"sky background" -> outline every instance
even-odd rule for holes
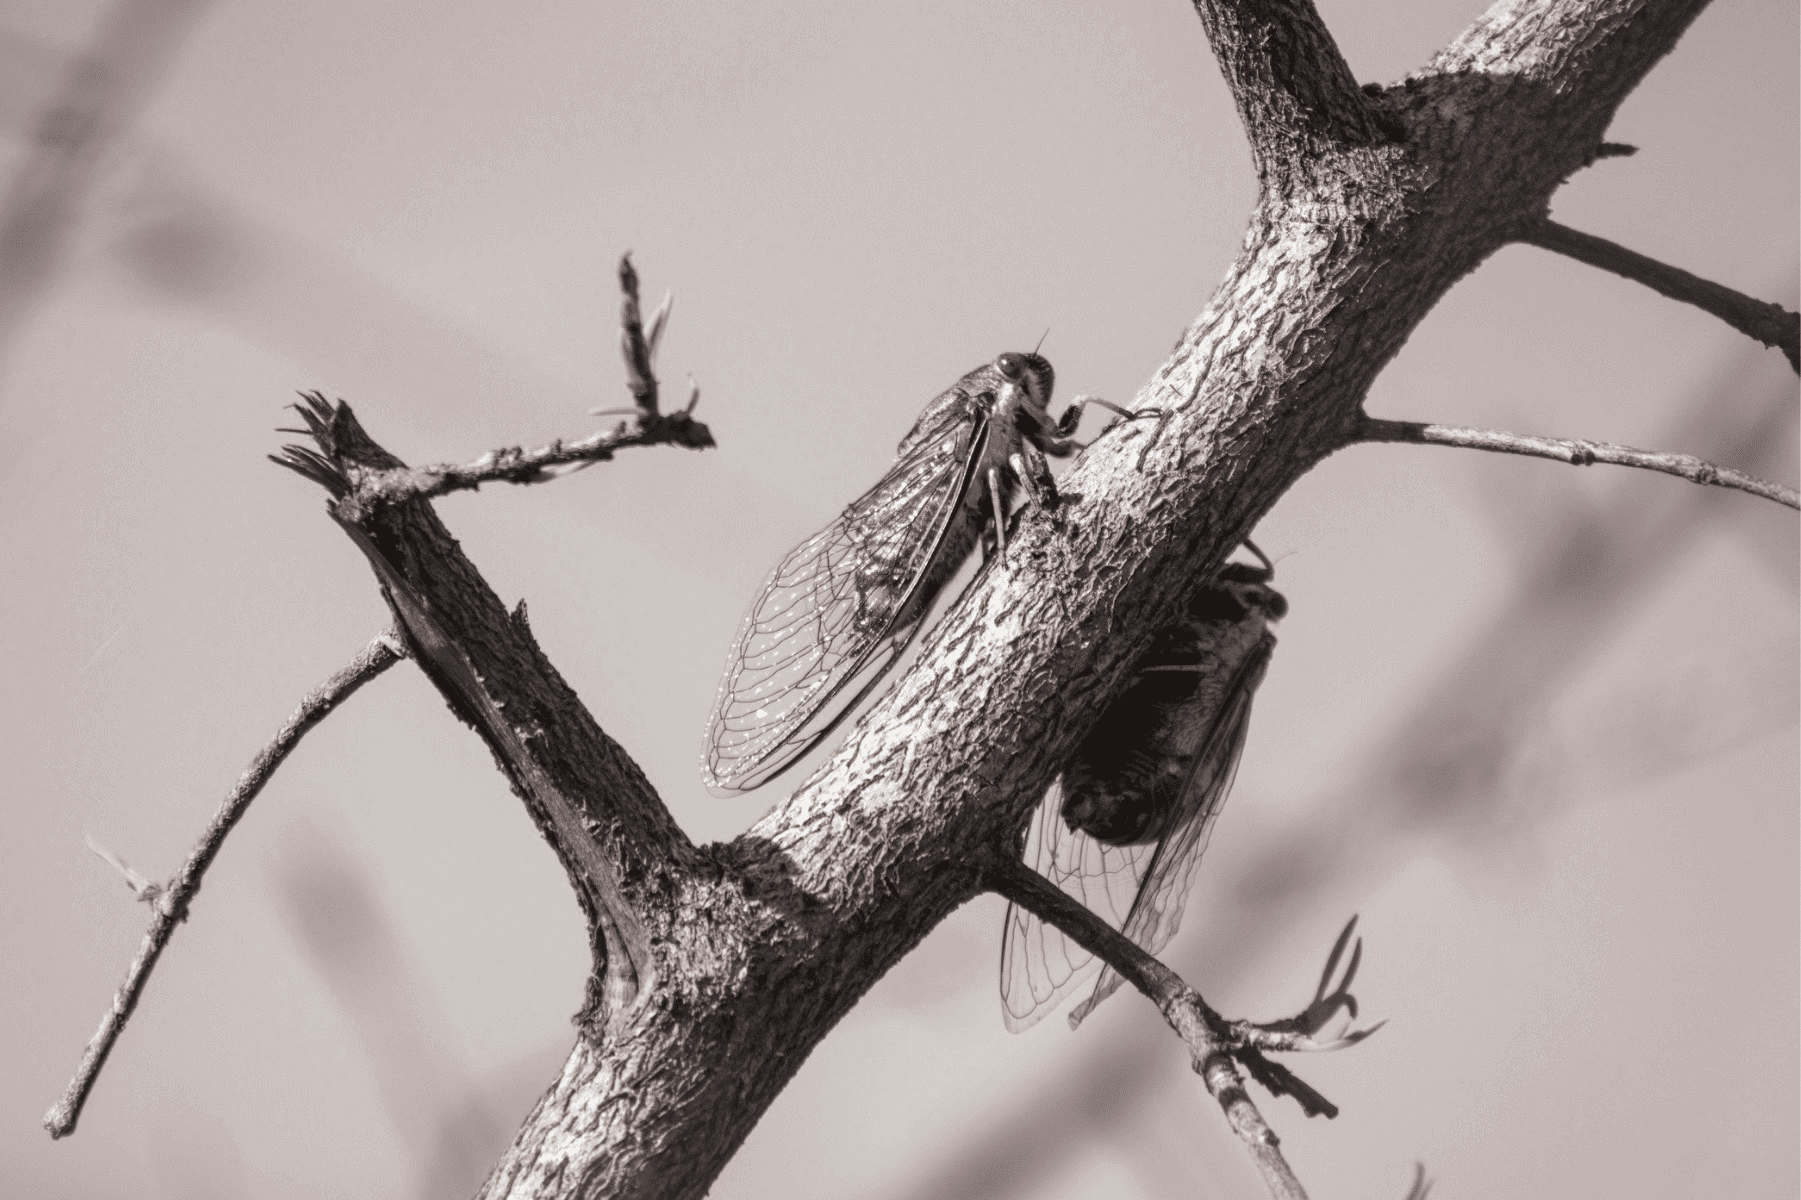
[[[148,914],[84,843],[90,835],[152,878],[172,874],[235,777],[299,699],[386,624],[363,558],[324,515],[320,490],[267,462],[298,388],[349,399],[374,437],[412,463],[592,431],[586,408],[623,402],[614,263],[631,248],[649,300],[678,293],[660,364],[671,394],[693,373],[717,451],[645,450],[541,488],[492,488],[437,507],[504,601],[527,600],[540,643],[698,841],[734,837],[803,776],[736,800],[709,799],[698,782],[697,743],[735,625],[769,567],[881,474],[920,405],[966,370],[1042,336],[1062,392],[1130,400],[1235,257],[1255,190],[1244,139],[1192,9],[1178,2],[661,5],[13,0],[0,9],[0,717],[8,835],[0,851],[0,1186],[35,1199],[469,1195],[567,1053],[588,959],[580,916],[562,872],[476,739],[403,663],[306,739],[227,844],[69,1140],[40,1131],[136,948]],[[1793,1195],[1798,1191],[1797,544],[1793,512],[1664,477],[1418,446],[1344,451],[1302,480],[1257,531],[1291,603],[1237,781],[1169,961],[1223,1011],[1267,1020],[1303,1006],[1339,925],[1361,913],[1363,1011],[1391,1024],[1355,1051],[1288,1061],[1345,1111],[1310,1123],[1286,1100],[1262,1105],[1316,1197],[1401,1197],[1418,1158],[1447,1197]],[[1007,1035],[994,990],[1002,904],[987,896],[957,913],[878,985],[814,1053],[712,1190],[719,1197],[1256,1197],[1257,1178],[1150,1004],[1122,994],[1072,1036],[1056,1021]],[[1512,247],[1456,287],[1374,385],[1371,413],[1688,451],[1796,482],[1796,379],[1781,359],[1697,311],[1538,249]],[[1797,12],[1792,0],[1718,3],[1622,109],[1610,137],[1642,148],[1578,174],[1554,200],[1557,219],[1791,308],[1797,305]],[[1359,80],[1397,81],[1482,11],[1458,0],[1321,0],[1320,8]],[[111,60],[109,117],[73,160],[33,140],[84,52]]]

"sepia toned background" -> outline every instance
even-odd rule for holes
[[[68,1141],[39,1129],[135,951],[148,913],[84,843],[90,836],[152,878],[171,874],[240,770],[300,697],[385,625],[364,560],[324,515],[320,490],[267,462],[298,388],[348,399],[377,440],[414,463],[592,431],[586,408],[622,402],[614,263],[631,248],[648,294],[678,293],[660,364],[673,393],[692,372],[718,451],[642,450],[543,488],[492,488],[438,505],[504,601],[525,599],[544,648],[698,841],[735,836],[805,773],[730,802],[703,794],[695,757],[726,645],[766,570],[883,471],[919,405],[967,369],[1042,336],[1061,389],[1127,401],[1201,307],[1236,252],[1255,187],[1239,125],[1192,11],[1178,0],[984,4],[323,3],[13,0],[0,11],[0,963],[0,1192],[42,1199],[469,1195],[567,1052],[588,958],[564,875],[479,744],[407,664],[367,687],[305,742],[229,841]],[[1797,534],[1793,512],[1664,477],[1415,446],[1347,450],[1307,476],[1257,532],[1292,608],[1172,963],[1226,1013],[1270,1019],[1301,1007],[1342,921],[1361,913],[1364,1015],[1390,1025],[1355,1051],[1289,1062],[1345,1111],[1310,1123],[1286,1100],[1264,1106],[1316,1196],[1399,1197],[1422,1159],[1445,1197],[1797,1194]],[[989,896],[959,912],[876,987],[805,1065],[713,1189],[717,1197],[1255,1197],[1258,1181],[1150,1005],[1125,994],[1071,1035],[1058,1020],[1009,1036],[994,993],[1002,905]],[[1797,381],[1779,355],[1637,285],[1519,246],[1457,286],[1377,382],[1371,413],[1684,450],[1795,483]],[[1797,12],[1792,0],[1717,3],[1625,106],[1610,136],[1642,149],[1578,174],[1555,200],[1557,219],[1791,308],[1797,305]],[[1319,1],[1359,79],[1396,81],[1482,11],[1470,0]]]

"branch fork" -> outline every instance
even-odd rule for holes
[[[1268,1052],[1329,1051],[1353,1046],[1371,1036],[1381,1025],[1349,1032],[1322,1043],[1313,1038],[1341,1012],[1357,1016],[1357,1002],[1349,990],[1361,961],[1361,938],[1357,941],[1341,980],[1332,984],[1356,924],[1355,915],[1343,928],[1329,956],[1312,1001],[1297,1015],[1265,1024],[1226,1019],[1168,967],[1017,858],[992,860],[983,875],[985,886],[1057,928],[1100,959],[1153,1001],[1187,1048],[1193,1066],[1252,1155],[1273,1195],[1287,1199],[1306,1195],[1278,1150],[1279,1140],[1245,1090],[1240,1067],[1273,1095],[1292,1097],[1308,1116],[1336,1117],[1338,1108],[1287,1068],[1266,1058]]]
[[[590,997],[584,1027],[627,1013],[654,975],[641,920],[619,892],[614,865],[590,828],[592,816],[537,759],[539,730],[517,730],[501,715],[510,699],[489,694],[481,672],[437,621],[437,609],[392,555],[409,532],[431,542],[443,529],[431,518],[399,516],[409,503],[494,481],[532,484],[555,476],[558,467],[603,461],[624,446],[670,444],[701,448],[714,444],[707,427],[692,418],[698,388],[682,411],[660,414],[652,364],[670,307],[666,300],[646,331],[637,323],[637,277],[626,258],[619,275],[626,292],[622,338],[636,422],[571,443],[555,442],[533,451],[510,448],[489,452],[470,464],[408,468],[365,436],[347,405],[333,405],[313,392],[296,409],[314,446],[289,445],[271,459],[328,490],[333,516],[367,554],[398,617],[396,628],[373,639],[360,654],[312,693],[257,757],[214,818],[181,872],[167,883],[151,881],[90,837],[89,848],[119,871],[138,899],[151,905],[154,915],[143,944],[61,1101],[45,1116],[45,1126],[55,1138],[73,1133],[82,1107],[176,926],[183,922],[207,868],[248,806],[303,735],[363,684],[411,653],[439,683],[461,715],[482,730],[578,882],[578,893],[590,917],[599,986]],[[646,819],[647,805],[639,804],[637,825],[654,827],[660,846],[678,853],[685,842],[660,806]],[[520,612],[515,620],[501,611],[496,625],[516,642],[514,653],[537,654]],[[593,740],[581,749],[606,757],[611,745],[581,710]],[[414,546],[414,561],[446,557]],[[543,707],[529,696],[515,705],[521,712]],[[455,547],[445,533],[433,550]],[[393,517],[377,538],[370,534]]]

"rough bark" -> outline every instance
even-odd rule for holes
[[[1302,473],[1358,436],[1368,386],[1446,290],[1495,250],[1542,221],[1555,187],[1597,155],[1614,108],[1700,11],[1700,2],[1504,1],[1419,72],[1395,87],[1360,91],[1307,0],[1199,0],[1197,7],[1244,117],[1263,189],[1238,261],[1135,406],[1169,414],[1165,422],[1136,421],[1101,441],[1063,480],[1064,505],[1022,520],[1003,568],[993,564],[927,639],[919,660],[817,776],[736,842],[696,848],[681,834],[628,757],[602,733],[532,641],[522,613],[509,617],[425,503],[363,503],[357,481],[397,463],[361,434],[345,409],[318,414],[335,515],[371,557],[419,662],[459,714],[483,735],[567,869],[590,919],[597,962],[577,1047],[484,1189],[484,1197],[700,1196],[810,1051],[867,989],[943,918],[982,889],[985,863],[1011,852],[1054,769],[1119,689],[1148,640]]]

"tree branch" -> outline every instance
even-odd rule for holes
[[[1547,219],[1522,231],[1519,241],[1549,250],[1640,283],[1665,296],[1700,308],[1764,345],[1781,349],[1794,369],[1801,373],[1801,315],[1665,264],[1600,237],[1577,231]]]
[[[593,891],[595,932],[605,952],[599,1007],[606,1014],[623,1014],[654,980],[654,967],[642,921],[621,892],[618,871],[585,825],[581,806],[538,761],[527,745],[532,733],[515,728],[463,650],[433,615],[432,605],[357,525],[339,518],[339,523],[362,550],[376,573],[423,666],[460,701],[466,717],[485,738],[530,805],[545,818],[545,829],[579,871],[578,877]]]
[[[1321,156],[1346,147],[1373,145],[1391,136],[1373,101],[1358,89],[1357,82],[1311,0],[1194,0],[1194,5],[1245,127],[1260,181],[1276,195],[1319,180],[1312,166]]]
[[[404,656],[391,633],[375,637],[357,656],[308,694],[270,742],[261,749],[214,816],[179,873],[167,885],[143,884],[116,860],[141,900],[152,904],[155,915],[125,979],[85,1053],[62,1099],[46,1114],[43,1123],[54,1139],[73,1133],[87,1097],[112,1048],[134,1010],[152,970],[176,928],[185,919],[205,873],[233,827],[301,738],[365,683],[379,675]]]
[[[556,467],[576,464],[583,466],[610,460],[617,450],[639,446],[674,445],[698,450],[716,445],[707,427],[684,411],[641,418],[634,424],[621,423],[614,429],[572,442],[555,441],[531,450],[513,447],[494,450],[467,464],[435,464],[368,474],[357,481],[358,503],[378,506],[439,497],[459,490],[473,490],[488,482],[527,484],[546,482],[559,476]]]
[[[646,329],[640,320],[639,281],[628,252],[621,260],[618,273],[622,290],[621,350],[633,404],[629,409],[593,410],[592,416],[628,412],[635,420],[573,442],[555,441],[533,450],[510,447],[492,451],[467,464],[441,464],[360,469],[348,477],[349,491],[337,493],[340,473],[307,448],[290,446],[272,459],[332,489],[348,514],[475,489],[487,481],[520,484],[542,483],[565,473],[557,467],[581,468],[610,459],[617,450],[638,446],[673,445],[701,450],[716,445],[708,427],[691,416],[699,400],[699,387],[692,387],[685,408],[669,413],[660,412],[654,361],[674,297],[666,297]],[[302,396],[316,406],[325,402],[315,393]],[[288,432],[313,433],[312,428]]]
[[[673,302],[673,293],[667,294],[653,316],[647,333],[640,316],[639,280],[628,251],[620,260],[618,271],[622,294],[621,321],[621,349],[628,375],[628,388],[634,399],[634,408],[642,416],[655,416],[659,410],[659,386],[654,369],[655,358]],[[691,412],[698,389],[687,407]]]
[[[1054,926],[1101,959],[1152,1000],[1190,1051],[1192,1064],[1251,1153],[1272,1195],[1279,1200],[1305,1197],[1305,1191],[1279,1152],[1279,1138],[1268,1126],[1246,1092],[1237,1065],[1240,1061],[1272,1094],[1293,1096],[1309,1115],[1336,1116],[1337,1108],[1289,1071],[1263,1057],[1264,1050],[1335,1049],[1361,1041],[1376,1030],[1359,1031],[1323,1045],[1311,1042],[1312,1035],[1343,1008],[1356,1015],[1356,1002],[1348,990],[1361,956],[1360,942],[1343,979],[1332,993],[1326,992],[1355,924],[1355,918],[1346,926],[1332,952],[1312,1004],[1296,1017],[1264,1025],[1225,1020],[1173,971],[1021,861],[1001,856],[990,864],[982,880],[987,887]]]
[[[1652,470],[1681,477],[1698,484],[1737,489],[1801,510],[1801,496],[1793,489],[1687,455],[1640,450],[1610,443],[1561,439],[1366,417],[1355,441],[1447,445],[1550,459],[1578,466],[1606,463]]]
[[[289,446],[276,461],[323,485],[333,497],[329,512],[367,558],[420,665],[459,718],[480,734],[541,832],[559,856],[587,917],[595,967],[578,1023],[592,1032],[625,1015],[656,974],[643,914],[665,905],[670,866],[689,861],[695,852],[635,762],[602,731],[532,638],[523,603],[510,615],[427,503],[370,503],[361,486],[370,476],[403,470],[405,465],[367,436],[346,404],[333,406],[316,397],[300,411],[319,449]]]
[[[1668,53],[1709,0],[1665,0],[1651,5],[1639,0],[1500,0],[1430,62],[1419,77],[1453,78],[1474,74],[1507,87],[1508,102],[1517,112],[1545,116],[1560,112],[1565,118],[1563,130],[1543,129],[1548,141],[1534,150],[1541,154],[1562,144],[1579,151],[1569,170],[1592,160],[1615,109],[1662,57]]]
[[[311,409],[323,453],[291,457],[339,498],[332,508],[376,557],[392,601],[427,613],[409,635],[440,629],[457,656],[423,655],[421,663],[460,717],[478,728],[574,880],[594,930],[609,912],[583,857],[520,764],[522,754],[577,806],[577,822],[642,918],[659,966],[654,1002],[634,1006],[629,1021],[584,1038],[487,1183],[483,1196],[700,1196],[806,1055],[879,976],[984,884],[976,847],[1012,845],[1058,762],[1123,686],[1147,644],[1299,476],[1356,437],[1369,384],[1447,290],[1542,213],[1559,182],[1593,155],[1616,102],[1681,32],[1697,3],[1590,0],[1503,6],[1437,70],[1374,98],[1347,98],[1348,74],[1309,6],[1213,0],[1203,9],[1251,126],[1265,189],[1236,264],[1170,358],[1130,407],[1164,415],[1101,439],[1066,476],[1065,506],[1025,512],[1010,535],[1007,568],[985,570],[926,636],[916,664],[852,731],[830,763],[729,846],[691,848],[629,759],[601,734],[517,621],[509,618],[426,505],[391,504],[372,511],[343,503],[365,472],[401,466],[365,436],[346,407]],[[1243,1092],[1230,1037],[1183,1003],[1209,1086],[1257,1154],[1274,1155],[1273,1140]],[[1339,118],[1346,103],[1405,121],[1407,140],[1369,139]],[[1297,1088],[1245,1041],[1235,1058],[1280,1090]]]

